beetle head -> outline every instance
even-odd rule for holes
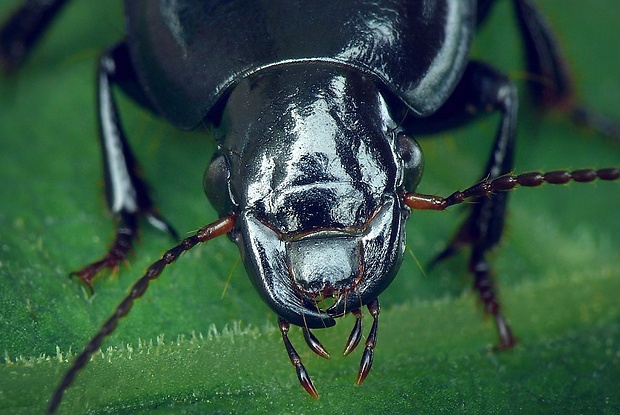
[[[225,109],[222,125],[225,134],[220,148],[205,176],[205,191],[220,214],[238,214],[236,226],[230,237],[238,244],[246,268],[254,284],[264,300],[280,316],[291,323],[310,328],[326,327],[335,324],[335,318],[357,309],[375,299],[392,281],[400,264],[405,245],[405,223],[409,213],[402,201],[403,186],[416,186],[422,173],[422,157],[418,145],[399,131],[390,117],[384,100],[373,82],[361,74],[330,66],[319,71],[314,65],[311,70],[300,67],[272,72],[242,81],[232,92]]]

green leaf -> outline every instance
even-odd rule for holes
[[[466,271],[467,257],[462,254],[425,274],[415,262],[427,263],[442,247],[464,215],[458,207],[447,212],[413,212],[408,227],[408,251],[399,276],[383,296],[379,340],[372,372],[361,387],[354,386],[361,350],[346,358],[339,356],[354,321],[349,316],[334,328],[315,332],[334,357],[326,362],[307,349],[298,329],[290,334],[321,394],[319,401],[308,398],[299,385],[275,326],[276,318],[260,300],[244,272],[236,247],[224,238],[194,249],[163,273],[65,394],[60,413],[417,413],[620,413],[620,256],[619,183],[599,183],[517,190],[512,194],[506,236],[493,261],[503,306],[520,343],[514,350],[498,353],[490,350],[496,339],[492,323],[482,317]],[[94,70],[99,52],[124,36],[121,3],[84,0],[71,4],[19,74],[0,80],[0,352],[0,413],[40,414],[75,353],[79,352],[146,267],[173,243],[168,236],[145,227],[134,257],[116,273],[98,278],[93,297],[67,274],[101,255],[113,236],[113,223],[105,210],[94,113]],[[182,233],[188,233],[217,218],[202,193],[202,174],[216,145],[208,131],[181,133],[122,98],[121,107],[125,127],[161,210]],[[570,2],[543,0],[539,2],[554,24],[574,70],[582,100],[600,112],[620,119],[620,53],[616,43],[617,21],[615,1]],[[541,115],[522,93],[516,172],[620,165],[619,143],[575,127],[561,115]],[[427,169],[419,191],[444,195],[475,183],[482,171],[498,120],[494,115],[466,128],[422,140]],[[492,63],[523,85],[521,50],[509,2],[500,2],[475,44],[474,56]],[[0,4],[0,16],[6,16],[17,0]]]

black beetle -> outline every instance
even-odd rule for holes
[[[467,111],[492,107],[504,113],[493,153],[483,177],[488,178],[489,187],[481,186],[436,203],[442,209],[467,197],[478,197],[513,187],[517,182],[524,185],[618,178],[616,169],[497,178],[511,172],[516,114],[515,88],[505,77],[479,62],[467,63],[468,49],[476,25],[485,17],[492,3],[467,1],[390,4],[387,9],[372,2],[360,2],[359,7],[334,7],[334,13],[320,13],[327,6],[314,3],[315,11],[306,4],[295,13],[287,8],[285,25],[276,4],[227,10],[228,4],[200,5],[196,2],[127,2],[129,41],[110,49],[101,59],[99,73],[99,101],[109,206],[121,218],[116,241],[106,258],[76,273],[88,284],[99,269],[116,265],[128,252],[137,232],[137,217],[143,215],[161,229],[173,232],[154,210],[120,130],[109,83],[116,83],[137,101],[183,128],[193,127],[206,116],[222,128],[221,151],[205,175],[206,192],[224,219],[171,251],[150,269],[118,314],[128,311],[126,305],[141,295],[147,283],[184,250],[225,230],[239,244],[245,263],[260,294],[279,316],[284,341],[304,387],[313,395],[317,394],[287,337],[288,321],[303,327],[309,346],[320,355],[326,352],[308,329],[332,326],[335,318],[353,311],[357,322],[345,350],[352,350],[361,337],[359,306],[368,305],[374,319],[357,381],[361,383],[371,366],[379,309],[376,297],[391,283],[402,256],[407,208],[434,208],[427,198],[411,193],[421,178],[422,160],[418,146],[405,132],[430,132],[460,124],[475,116]],[[490,282],[485,253],[499,241],[503,225],[505,195],[500,193],[475,205],[472,214],[453,243],[439,258],[444,258],[461,245],[473,245],[471,267],[485,307],[497,320],[501,348],[515,343],[501,315]],[[553,88],[533,88],[543,106],[570,101],[570,81],[544,23],[528,1],[516,1],[529,44],[530,71],[552,81]],[[204,27],[205,15],[220,22],[219,13],[236,22],[229,33],[219,27]],[[334,26],[334,22],[349,22],[338,36],[311,38],[310,33]],[[210,42],[233,45],[228,54],[207,55]],[[568,112],[604,129],[586,112],[569,102]],[[550,74],[539,59],[546,52],[554,64]],[[100,339],[91,343],[82,361],[100,344]],[[324,308],[321,301],[334,296],[334,303]],[[256,35],[256,27],[273,30]],[[63,4],[47,1],[42,8]],[[251,27],[251,36],[237,27]],[[200,67],[205,77],[193,77]],[[61,389],[51,405],[59,403]],[[251,26],[255,19],[265,24]],[[9,64],[21,59],[8,57]],[[101,331],[108,335],[110,324]],[[82,365],[77,363],[70,376]]]

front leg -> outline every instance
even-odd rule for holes
[[[131,93],[135,100],[142,103],[148,102],[140,91],[126,45],[122,43],[105,52],[100,59],[97,76],[97,92],[99,135],[103,158],[106,198],[108,206],[117,219],[116,238],[103,258],[72,274],[77,276],[92,289],[92,280],[103,269],[114,268],[128,256],[138,235],[139,217],[144,217],[153,226],[176,237],[176,232],[158,213],[148,193],[147,185],[138,173],[138,166],[129,146],[121,125],[116,103],[112,91],[113,85],[119,85]]]
[[[491,180],[511,172],[513,168],[518,104],[517,90],[513,83],[505,76],[492,68],[479,62],[471,62],[466,69],[462,79],[450,98],[434,115],[428,118],[407,120],[412,124],[404,126],[409,130],[426,133],[440,131],[466,123],[484,112],[501,112],[501,120],[497,130],[492,150],[481,180]],[[431,265],[443,260],[466,247],[472,247],[468,270],[474,275],[474,286],[486,311],[495,319],[499,337],[499,349],[514,346],[515,340],[500,310],[491,275],[492,271],[486,256],[487,252],[496,246],[500,240],[503,232],[508,193],[499,193],[488,197],[479,197],[472,203],[470,214],[446,248],[435,259]]]

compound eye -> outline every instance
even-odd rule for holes
[[[227,158],[221,153],[216,153],[211,161],[210,165],[205,172],[203,180],[204,192],[212,205],[220,215],[226,215],[232,213],[236,204],[232,196],[230,185],[230,167]]]
[[[413,192],[421,180],[424,166],[424,161],[422,151],[419,145],[415,140],[401,131],[397,136],[397,152],[403,162],[404,168],[403,188],[408,192]]]

